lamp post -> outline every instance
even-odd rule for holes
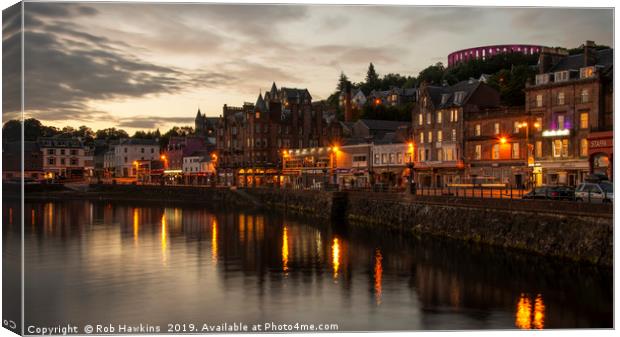
[[[409,179],[410,193],[414,195],[416,194],[416,186],[414,180],[414,145],[413,141],[408,143],[408,151],[410,154],[410,160],[408,164],[409,172]]]

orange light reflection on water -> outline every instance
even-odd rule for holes
[[[139,229],[139,216],[138,209],[136,208],[134,208],[133,213],[133,233],[134,243],[137,243],[138,239]]]
[[[376,304],[379,305],[381,304],[382,290],[382,276],[383,272],[382,263],[382,255],[379,249],[376,249],[375,254],[374,273],[375,285],[374,283],[375,289],[375,296]]]
[[[283,234],[282,255],[282,261],[284,273],[288,271],[289,251],[288,232],[288,228],[284,226],[283,230]]]
[[[333,278],[336,279],[338,278],[338,275],[340,263],[340,244],[338,238],[333,238],[332,249],[332,254],[333,274]]]
[[[521,294],[517,304],[515,319],[515,326],[521,329],[544,329],[545,306],[541,293],[537,295],[534,301],[534,305],[532,307],[532,301],[527,295]]]
[[[211,230],[212,230],[211,246],[212,260],[213,263],[216,264],[218,259],[218,237],[217,222],[215,218],[214,219],[213,217]]]
[[[161,241],[162,257],[162,261],[165,265],[167,261],[167,248],[168,244],[167,229],[167,223],[166,219],[165,212],[162,215],[161,224],[162,222],[161,229]]]

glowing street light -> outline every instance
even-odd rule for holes
[[[501,137],[500,139],[500,143],[503,144],[505,144],[507,141],[506,137]]]

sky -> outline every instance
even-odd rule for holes
[[[178,4],[150,3],[40,3],[26,2],[24,15],[25,117],[34,117],[46,124],[59,127],[87,125],[95,130],[109,127],[122,128],[129,132],[158,128],[164,131],[175,125],[192,125],[198,108],[208,116],[220,116],[223,105],[240,106],[245,102],[255,102],[259,92],[269,90],[274,80],[278,86],[308,88],[315,101],[326,98],[334,91],[341,71],[354,82],[363,81],[369,62],[373,63],[380,76],[389,73],[415,76],[424,68],[438,62],[446,63],[449,52],[476,46],[519,43],[552,46],[576,47],[591,39],[598,44],[613,45],[613,10],[577,8],[516,8],[379,6]],[[7,10],[3,14],[3,122],[19,115],[19,102],[15,84],[19,82],[19,70],[8,59],[19,55],[19,21]]]

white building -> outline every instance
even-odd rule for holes
[[[184,175],[199,175],[210,174],[215,172],[215,168],[212,162],[209,157],[203,156],[189,156],[183,158],[183,165],[182,169]]]
[[[111,146],[113,153],[108,152],[104,158],[104,167],[113,167],[114,177],[135,177],[137,173],[137,163],[140,161],[147,161],[158,160],[160,157],[160,148],[158,139],[143,139],[125,138],[119,140],[119,143]]]
[[[85,176],[85,167],[88,163],[88,161],[92,162],[92,155],[87,155],[86,149],[81,141],[77,138],[46,137],[42,137],[37,140],[43,157],[43,171],[46,178],[54,178],[60,176],[67,178],[81,178]]]

